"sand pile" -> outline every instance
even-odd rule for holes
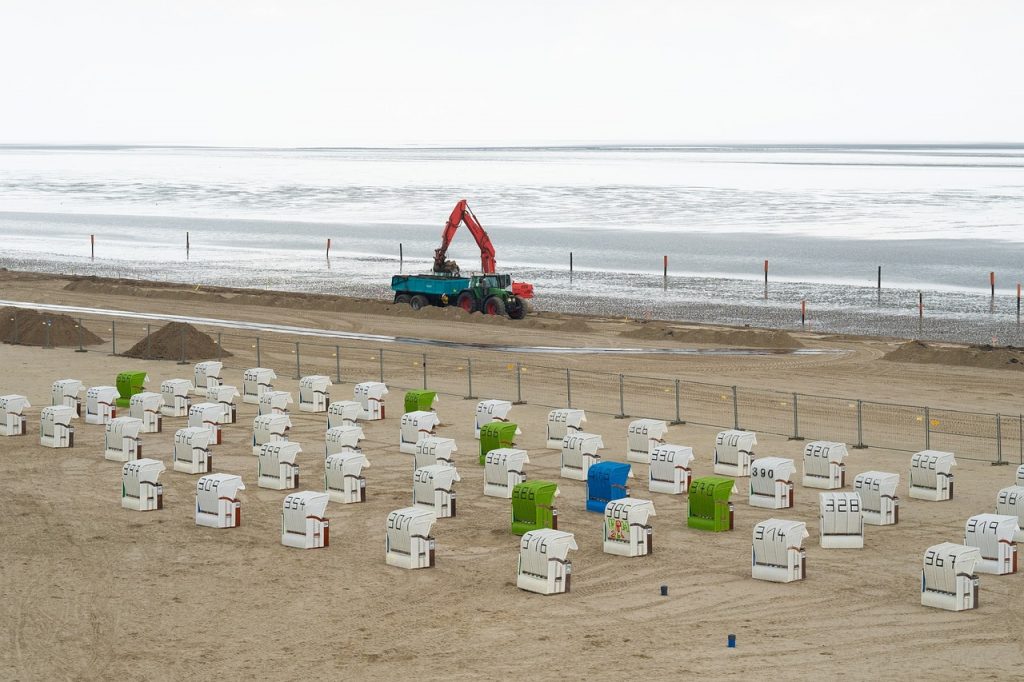
[[[49,332],[48,341],[50,346],[78,346],[80,340],[77,320],[67,315],[13,307],[0,308],[0,338],[4,343],[41,346],[47,343],[47,331]],[[85,346],[100,344],[103,340],[83,326],[81,330],[81,343]],[[51,323],[48,331],[46,322]]]
[[[636,329],[621,332],[620,337],[627,338],[664,341],[668,340],[683,343],[723,345],[737,347],[770,348],[799,348],[803,345],[787,332],[776,330],[718,328],[681,327],[640,321],[640,326]]]
[[[231,357],[231,353],[218,347],[216,341],[210,336],[198,330],[188,323],[171,322],[144,338],[122,354],[129,357],[148,359],[179,360],[204,360],[220,357]]]
[[[1024,349],[1012,347],[996,347],[989,345],[958,346],[950,345],[930,345],[920,341],[912,341],[903,344],[883,357],[887,361],[923,364],[935,364],[992,369],[1024,369]]]

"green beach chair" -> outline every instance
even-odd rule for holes
[[[554,505],[554,499],[559,493],[557,483],[537,480],[517,484],[513,489],[511,501],[512,507],[511,532],[515,535],[522,535],[528,531],[546,528],[557,529],[557,510]]]
[[[734,479],[712,476],[696,479],[692,482],[688,494],[688,508],[687,523],[688,527],[703,530],[719,532],[733,530],[734,520],[733,506],[730,501],[731,494],[737,491]]]

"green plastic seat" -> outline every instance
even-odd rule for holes
[[[554,500],[559,491],[556,483],[538,480],[521,483],[514,486],[511,499],[512,509],[511,532],[520,536],[529,531],[545,528],[557,529],[557,511],[554,505]]]
[[[719,532],[733,530],[733,508],[729,498],[736,488],[734,479],[712,476],[695,479],[691,484],[688,494],[688,508],[687,523],[688,527],[703,530]]]
[[[145,384],[149,379],[147,373],[143,371],[131,371],[118,374],[116,380],[116,387],[120,397],[115,400],[115,406],[125,408],[129,407],[131,396],[145,391]]]
[[[508,422],[490,422],[480,428],[480,441],[479,464],[484,466],[487,453],[496,449],[513,447],[516,433],[518,428],[517,424]]]
[[[425,390],[411,390],[406,392],[404,400],[405,413],[419,411],[434,411],[433,405],[436,399],[436,392]]]

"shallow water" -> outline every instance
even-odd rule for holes
[[[802,147],[293,150],[106,148],[0,148],[0,228],[5,240],[2,267],[385,297],[403,244],[405,272],[427,270],[442,226],[456,198],[467,197],[497,247],[499,268],[536,285],[538,307],[554,310],[800,328],[800,300],[807,299],[811,329],[1020,344],[1014,285],[1024,277],[1024,147]],[[467,270],[480,266],[470,235],[460,232],[450,252]],[[997,297],[989,296],[988,272],[997,272]],[[918,289],[924,292],[925,316],[918,326]],[[669,286],[662,281],[662,256],[669,255]],[[763,260],[770,260],[770,284],[765,298]],[[881,300],[875,287],[878,265],[884,268]],[[96,260],[89,259],[89,235],[96,235]],[[325,259],[326,238],[332,238],[332,259]],[[568,276],[570,250],[576,272]],[[192,246],[185,258],[185,232]]]

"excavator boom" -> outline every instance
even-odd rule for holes
[[[464,222],[476,241],[481,253],[481,267],[484,274],[495,273],[496,269],[495,250],[486,232],[470,209],[466,200],[462,199],[455,206],[445,226],[442,236],[442,242],[439,248],[435,250],[434,272],[451,272],[455,265],[446,265],[452,261],[446,261],[447,251],[458,228]]]

